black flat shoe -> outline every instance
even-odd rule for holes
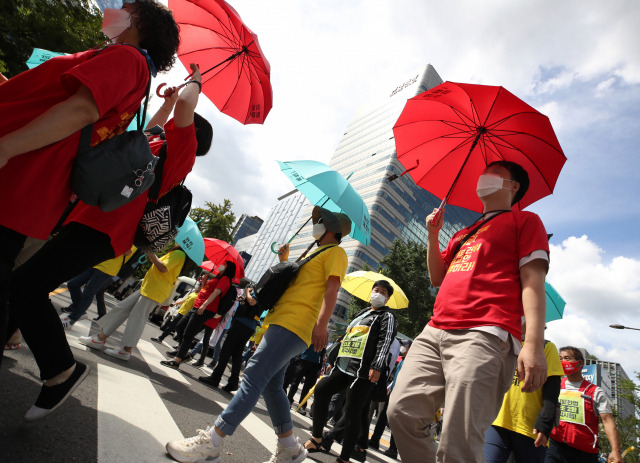
[[[198,379],[199,381],[208,385],[215,388],[218,388],[219,384],[220,383],[216,381],[210,376],[200,376]]]
[[[231,393],[231,392],[236,391],[240,388],[239,387],[238,385],[234,385],[226,384],[222,389],[223,391]]]
[[[159,337],[154,337],[150,338],[151,341],[157,343],[161,344],[163,343],[163,339]]]
[[[161,361],[160,364],[169,368],[171,368],[177,370],[179,369],[180,365],[180,363],[179,363],[174,360],[170,360],[168,361]]]
[[[175,357],[177,355],[178,351],[176,350],[169,350],[171,351],[166,351],[166,356],[171,357]]]
[[[63,403],[88,375],[89,371],[89,367],[85,364],[80,362],[76,362],[76,366],[70,377],[62,383],[52,386],[42,386],[41,391],[35,403],[27,412],[23,418],[27,421],[33,421],[48,415],[58,408]]]

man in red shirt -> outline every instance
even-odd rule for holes
[[[38,364],[43,385],[36,403],[25,417],[30,420],[44,416],[57,408],[87,375],[88,366],[74,360],[56,310],[48,299],[49,291],[86,269],[122,253],[132,245],[122,236],[133,234],[144,209],[144,200],[136,220],[120,212],[101,222],[114,228],[102,228],[77,220],[67,225],[26,263],[13,272],[9,286],[8,280],[15,259],[27,237],[46,239],[60,218],[71,196],[70,176],[82,127],[93,124],[92,145],[124,132],[144,98],[150,68],[166,72],[173,65],[179,41],[179,31],[170,11],[154,0],[138,0],[112,12],[120,18],[117,32],[109,35],[117,42],[98,53],[94,50],[55,58],[0,85],[0,193],[4,200],[0,202],[0,237],[4,244],[0,257],[0,314],[5,321],[7,293],[11,287],[10,322],[18,325]],[[0,326],[0,339],[5,337],[4,327]]]
[[[388,414],[392,430],[403,461],[409,463],[430,461],[483,462],[484,435],[499,411],[504,394],[510,386],[516,364],[524,393],[536,390],[546,381],[546,361],[543,348],[545,311],[544,279],[548,268],[548,241],[545,229],[538,216],[532,213],[511,209],[525,193],[529,184],[528,175],[522,167],[512,162],[499,161],[489,165],[478,180],[477,193],[484,206],[483,213],[477,222],[455,234],[444,251],[439,251],[438,234],[442,226],[442,214],[438,218],[435,211],[426,219],[428,236],[427,262],[432,286],[440,287],[431,320],[412,345],[390,399]],[[437,454],[429,435],[430,424],[443,402],[446,402],[447,413]],[[524,312],[528,329],[525,343],[520,352],[521,318]]]

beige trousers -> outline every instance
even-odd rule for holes
[[[468,330],[440,330],[427,325],[413,343],[397,379],[388,407],[388,419],[403,463],[431,463],[436,461],[443,463],[484,463],[483,449],[485,433],[499,412],[504,395],[510,386],[516,365],[516,357],[510,340],[503,342],[496,336],[484,332]],[[444,408],[442,433],[436,456],[433,438],[430,434],[430,426],[437,411],[444,401]]]

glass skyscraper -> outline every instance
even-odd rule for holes
[[[427,65],[422,70],[402,81],[398,86],[379,98],[358,108],[343,135],[329,164],[346,178],[350,175],[349,181],[361,195],[369,209],[371,221],[371,242],[367,247],[349,237],[341,241],[349,259],[348,273],[361,269],[365,263],[375,271],[378,267],[378,263],[387,252],[394,239],[399,238],[406,242],[411,241],[426,244],[427,238],[425,220],[427,215],[440,204],[440,200],[430,193],[416,185],[409,175],[400,176],[405,170],[396,157],[395,143],[392,128],[404,107],[406,100],[443,82],[432,65]],[[440,237],[442,249],[455,232],[470,224],[478,217],[477,213],[453,206],[447,206],[444,223]],[[311,226],[306,226],[297,240],[292,243],[290,259],[297,258],[311,242]],[[334,314],[334,322],[342,322],[346,317],[350,295],[341,290]],[[311,214],[310,205],[301,214],[305,218]],[[399,176],[396,180],[389,182],[387,178],[395,174]]]

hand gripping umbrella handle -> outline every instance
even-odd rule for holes
[[[165,98],[169,96],[168,91],[166,91],[163,93],[161,93],[161,89],[167,85],[166,83],[162,83],[157,87],[156,92],[157,96],[163,98]],[[186,82],[176,87],[176,91],[185,86],[189,83],[187,82]]]
[[[271,250],[274,254],[278,254],[278,250],[275,250],[274,247],[275,246],[277,245],[277,242],[273,242],[271,245]],[[292,242],[296,235],[293,235],[286,244],[290,244]]]

